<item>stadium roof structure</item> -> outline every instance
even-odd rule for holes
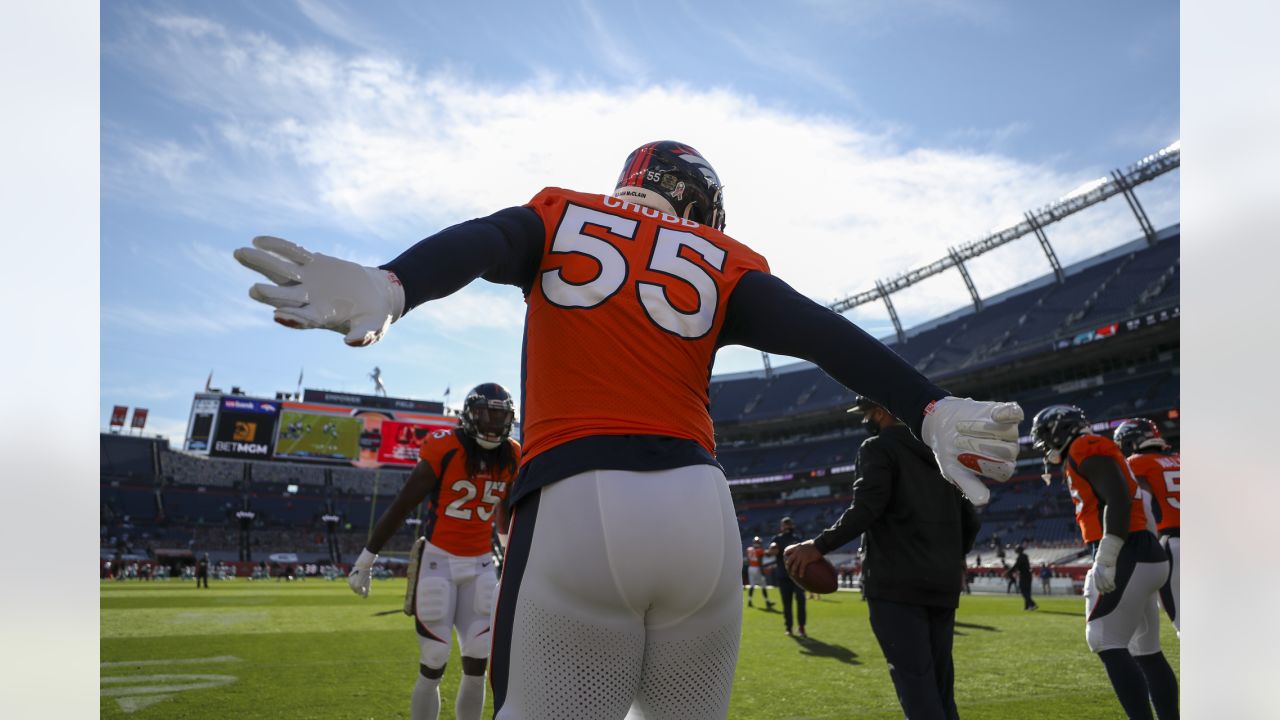
[[[837,312],[844,312],[860,305],[883,299],[893,324],[899,343],[906,343],[907,337],[891,300],[892,294],[952,268],[960,271],[976,311],[982,310],[983,302],[965,266],[965,262],[1028,234],[1036,235],[1059,284],[1066,279],[1063,270],[1043,228],[1117,195],[1123,195],[1134,214],[1149,246],[1156,244],[1156,232],[1132,189],[1180,167],[1180,140],[1141,159],[1122,172],[1118,169],[1037,210],[1025,212],[1023,221],[973,242],[950,248],[946,257],[921,267],[910,270],[890,279],[876,281],[875,287],[830,303],[828,307]],[[766,371],[772,370],[766,357]]]

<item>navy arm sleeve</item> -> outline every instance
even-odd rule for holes
[[[860,446],[858,460],[859,475],[853,485],[853,497],[850,505],[832,527],[826,529],[814,539],[815,547],[824,555],[850,542],[865,532],[877,518],[883,514],[892,496],[892,486],[893,478],[890,458],[871,441]]]
[[[480,277],[494,283],[518,286],[527,296],[541,259],[545,230],[538,215],[529,207],[511,207],[482,218],[473,219],[450,227],[422,240],[380,268],[396,273],[405,291],[405,313],[424,302],[448,296]]]
[[[894,352],[841,315],[809,299],[775,276],[752,270],[739,281],[728,301],[725,320],[717,346],[739,344],[767,352],[797,357],[812,362],[841,384],[877,402],[905,423],[920,438],[924,409],[931,402],[950,394],[935,385]]]

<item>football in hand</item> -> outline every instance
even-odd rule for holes
[[[824,594],[835,592],[838,587],[838,576],[835,567],[824,557],[808,564],[804,571],[803,577],[798,577],[791,575],[792,580],[798,585],[807,591],[815,593]]]

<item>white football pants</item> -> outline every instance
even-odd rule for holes
[[[693,720],[726,718],[739,644],[742,617],[740,537],[728,487],[721,469],[706,464],[652,472],[588,471],[551,484],[516,507],[495,618],[491,677],[497,720],[540,720],[544,718],[622,720],[634,703],[636,718]]]

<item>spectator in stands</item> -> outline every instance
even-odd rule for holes
[[[867,598],[871,626],[884,653],[901,706],[907,718],[959,718],[954,699],[954,674],[952,655],[955,614],[964,580],[965,557],[974,544],[980,525],[975,508],[960,492],[948,487],[929,448],[911,435],[908,429],[882,407],[866,398],[860,398],[850,412],[860,412],[871,436],[860,445],[851,505],[834,524],[812,540],[785,549],[787,570],[800,577],[808,564],[864,534],[860,549],[865,549],[862,584]]]
[[[779,560],[775,567],[775,583],[779,588],[782,601],[785,631],[788,636],[792,636],[793,626],[792,604],[794,599],[796,607],[795,621],[798,626],[798,635],[802,638],[807,638],[805,626],[807,613],[805,592],[795,584]],[[781,532],[773,537],[766,553],[770,557],[780,558],[787,547],[801,542],[802,538],[796,534],[793,519],[788,516],[780,520]]]
[[[1032,572],[1029,559],[1025,552],[1024,546],[1020,545],[1016,549],[1017,554],[1014,566],[1014,571],[1017,575],[1018,585],[1024,600],[1024,610],[1035,610],[1039,607],[1032,599]]]

